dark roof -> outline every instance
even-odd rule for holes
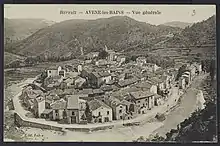
[[[105,86],[101,86],[101,90],[106,91],[112,91],[113,89],[113,87],[109,85],[103,85]]]
[[[91,111],[92,110],[93,111],[103,106],[103,107],[112,109],[110,107],[101,101],[100,101],[96,99],[93,100],[89,102],[88,103]]]
[[[139,91],[137,92],[131,92],[130,94],[133,98],[138,99],[146,98],[154,95],[155,94],[147,91]]]
[[[79,96],[75,95],[70,95],[66,96],[67,98],[67,109],[79,109]]]
[[[133,78],[124,80],[118,82],[118,85],[122,87],[130,85],[138,81],[138,79],[136,78]]]
[[[132,103],[126,100],[122,100],[121,103],[122,104],[128,106]]]
[[[115,107],[120,104],[120,100],[112,96],[108,96],[110,95],[104,97],[105,101],[105,103],[111,107]]]

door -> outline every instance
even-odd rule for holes
[[[76,123],[76,116],[72,116],[71,119],[71,123]]]

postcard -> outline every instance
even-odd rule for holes
[[[217,142],[216,77],[216,5],[130,5],[98,4],[94,5],[74,4],[53,4],[49,5],[37,4],[4,4],[4,142],[94,142],[213,142]]]

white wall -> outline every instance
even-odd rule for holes
[[[45,109],[45,100],[44,100],[38,103],[38,116],[40,117],[43,112]]]
[[[112,122],[112,109],[107,108],[103,107],[101,107],[97,109],[93,111],[92,110],[92,115],[97,116],[99,115],[99,111],[101,113],[102,117],[102,122],[104,122],[105,117],[108,117],[110,122],[111,120]],[[109,111],[109,115],[107,115],[107,111]]]

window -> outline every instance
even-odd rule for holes
[[[48,72],[51,73],[51,71]]]
[[[109,111],[107,111],[107,115],[109,115]]]
[[[55,110],[55,113],[58,113],[58,110]]]
[[[73,117],[75,114],[75,112],[73,110],[72,113]]]
[[[101,116],[101,113],[99,111],[98,115]]]
[[[122,105],[120,105],[120,108],[122,108]]]
[[[140,101],[137,102],[140,103]]]
[[[122,115],[121,117],[120,115],[120,119],[123,119]]]
[[[122,110],[119,110],[119,113],[122,113]]]

